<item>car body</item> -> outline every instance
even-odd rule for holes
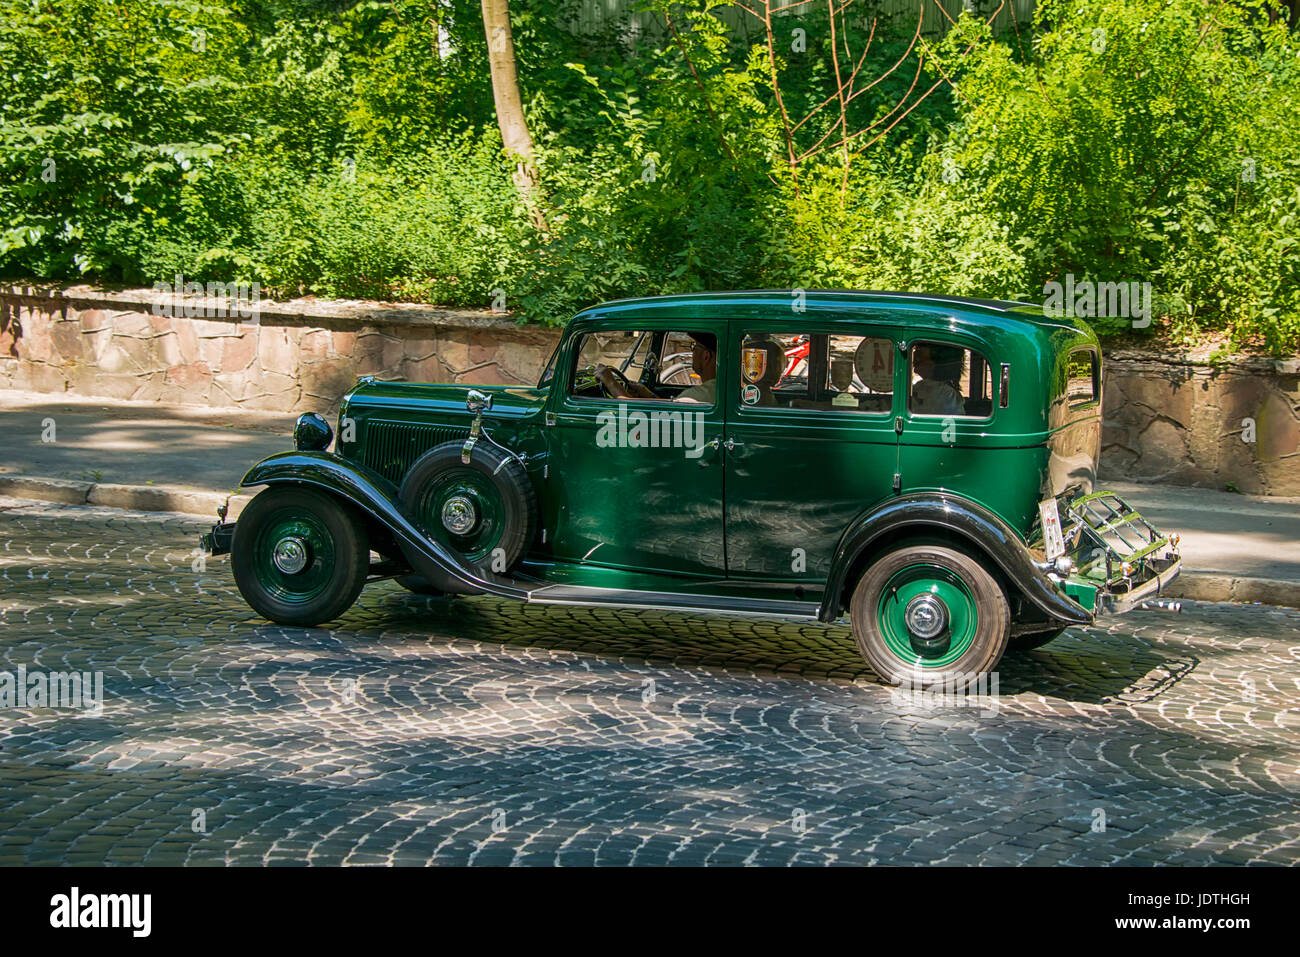
[[[233,547],[236,578],[252,606],[273,620],[310,625],[342,613],[365,581],[391,576],[420,591],[496,595],[530,602],[692,610],[834,621],[849,612],[862,653],[884,680],[897,683],[966,685],[993,670],[1005,649],[1036,647],[1069,626],[1136,607],[1162,591],[1180,570],[1176,538],[1156,531],[1118,497],[1094,487],[1103,406],[1099,340],[1086,323],[1021,303],[901,293],[779,290],[665,296],[603,303],[571,319],[536,387],[436,385],[363,378],[342,400],[334,452],[328,423],[312,413],[298,419],[296,449],[255,464],[241,484],[266,487],[234,525],[222,522],[204,540],[216,554]],[[352,567],[342,579],[334,567],[346,553]]]

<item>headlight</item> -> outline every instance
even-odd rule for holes
[[[294,432],[294,441],[296,449],[300,451],[321,451],[327,449],[333,438],[332,429],[324,417],[314,411],[300,415],[296,422]]]

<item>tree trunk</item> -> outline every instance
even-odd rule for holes
[[[533,162],[533,143],[525,121],[517,74],[513,42],[511,33],[508,0],[481,0],[495,106],[504,147],[516,162],[515,183],[534,212],[535,220],[539,215],[534,205],[537,177]]]

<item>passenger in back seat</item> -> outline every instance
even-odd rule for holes
[[[964,404],[958,386],[964,364],[964,350],[960,347],[921,343],[913,347],[913,370],[921,379],[913,385],[910,408],[913,413],[935,415],[965,415]]]

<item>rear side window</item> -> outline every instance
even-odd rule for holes
[[[1065,393],[1068,405],[1072,409],[1097,401],[1100,395],[1100,361],[1096,350],[1090,348],[1077,350],[1068,355],[1065,373]]]
[[[742,338],[740,354],[740,401],[743,406],[886,414],[892,409],[894,344],[892,339],[851,335],[750,333]]]
[[[992,415],[992,371],[986,358],[978,351],[947,343],[921,340],[913,343],[909,355],[909,411],[914,415],[986,418]]]

